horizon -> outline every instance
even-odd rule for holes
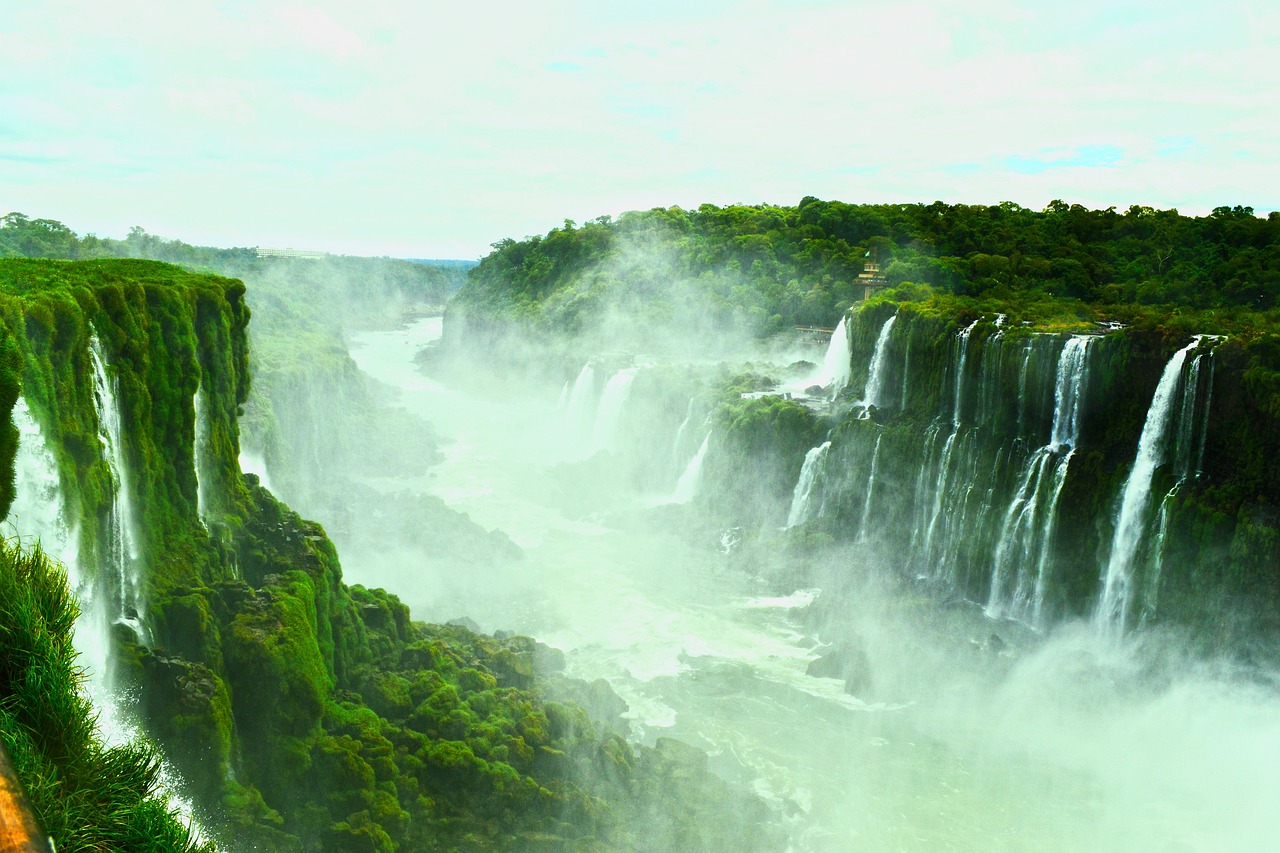
[[[0,105],[0,207],[59,221],[81,234],[120,237],[136,224],[157,235],[198,245],[287,247],[363,256],[475,260],[499,240],[543,234],[562,223],[656,207],[745,204],[795,205],[806,195],[855,203],[1017,204],[1039,211],[1056,198],[1093,209],[1142,205],[1200,216],[1219,206],[1280,210],[1280,93],[1273,89],[1280,11],[1239,2],[1207,8],[1184,4],[1119,9],[1105,3],[1031,11],[1004,0],[950,12],[927,2],[892,5],[861,2],[654,4],[635,10],[564,1],[546,8],[424,9],[395,0],[373,0],[356,12],[338,2],[195,3],[173,8],[140,0],[107,9],[57,1],[13,10],[0,44],[11,61]]]

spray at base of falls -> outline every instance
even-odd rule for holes
[[[811,498],[814,487],[820,475],[831,445],[829,440],[809,450],[806,454],[796,486],[793,493],[793,497],[786,524],[786,528],[791,528],[809,519],[812,515]]]

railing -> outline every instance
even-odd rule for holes
[[[0,853],[52,853],[52,846],[40,828],[27,802],[20,783],[2,746],[0,746]]]

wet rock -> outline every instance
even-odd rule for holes
[[[864,697],[870,692],[872,682],[870,661],[861,642],[843,642],[836,644],[810,663],[806,670],[807,674],[816,677],[836,678],[843,681],[845,692],[855,696]]]
[[[450,626],[463,628],[477,634],[484,633],[480,625],[469,617],[464,616],[450,620],[445,624]]]

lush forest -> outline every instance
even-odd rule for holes
[[[501,240],[471,275],[457,302],[460,308],[493,316],[520,317],[536,325],[569,330],[585,329],[611,309],[631,310],[636,317],[660,322],[683,308],[695,308],[720,326],[766,335],[795,325],[830,327],[863,292],[854,282],[868,257],[877,259],[890,286],[909,289],[915,297],[940,294],[999,305],[1050,302],[1093,318],[1100,306],[1124,316],[1189,309],[1212,310],[1233,316],[1270,311],[1280,306],[1280,212],[1261,218],[1249,207],[1220,207],[1202,218],[1135,205],[1123,213],[1055,202],[1039,212],[1008,202],[993,206],[933,204],[862,205],[806,197],[796,207],[771,205],[656,209],[597,219],[580,226],[570,221],[542,236]]]

